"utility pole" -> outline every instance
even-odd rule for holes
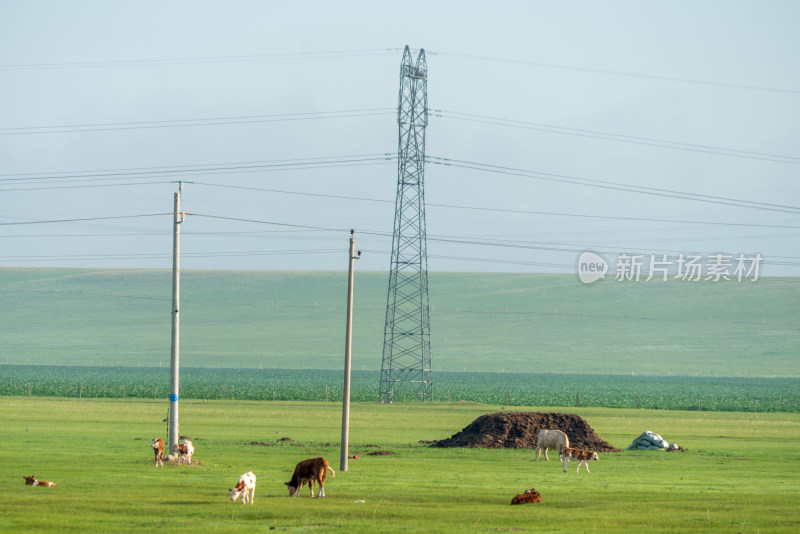
[[[167,452],[171,453],[179,438],[179,425],[178,402],[180,388],[179,369],[179,343],[180,339],[179,330],[180,282],[180,225],[184,220],[184,215],[181,211],[180,202],[183,182],[179,182],[179,192],[174,193],[174,221],[173,244],[173,276],[172,321],[171,366],[170,404],[169,421],[169,448]]]
[[[427,67],[424,50],[420,50],[415,63],[412,59],[410,49],[406,45],[401,63],[399,100],[397,120],[399,128],[397,193],[387,303],[379,397],[380,402],[391,403],[404,382],[409,382],[417,397],[423,401],[432,401],[432,383],[425,211],[424,190],[425,134],[428,119],[427,96]]]
[[[359,259],[362,251],[358,251],[358,256],[354,255],[355,244],[354,231],[351,230],[349,249],[348,291],[347,302],[346,325],[346,337],[344,375],[343,400],[342,427],[340,465],[340,471],[348,471],[349,427],[349,414],[351,387],[350,383],[351,375],[352,320],[353,310],[354,268],[354,260]]]

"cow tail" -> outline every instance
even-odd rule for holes
[[[330,469],[331,475],[332,477],[336,477],[335,472],[330,466],[326,466],[329,471]]]

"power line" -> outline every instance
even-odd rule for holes
[[[229,162],[206,164],[148,167],[112,169],[27,173],[16,173],[0,175],[0,181],[47,179],[65,179],[70,178],[139,175],[145,175],[169,172],[194,172],[200,170],[226,170],[230,168],[272,166],[285,166],[301,164],[322,164],[330,162],[357,161],[380,159],[390,160],[397,157],[389,153],[372,153],[368,154],[296,158],[286,159]]]
[[[11,127],[0,128],[0,136],[64,133],[146,129],[241,124],[306,120],[363,117],[393,114],[397,111],[390,108],[361,109],[326,112],[291,113],[267,115],[256,115],[187,119],[105,123],[76,124],[45,126]]]
[[[397,157],[386,153],[373,153],[341,156],[234,162],[200,165],[191,165],[100,170],[92,171],[70,171],[50,173],[24,173],[0,175],[0,184],[12,182],[39,182],[52,181],[57,182],[126,179],[138,179],[151,176],[166,176],[192,174],[214,174],[234,172],[254,172],[266,170],[304,169],[367,163],[384,163]]]
[[[459,120],[561,134],[585,137],[610,141],[621,142],[671,149],[775,162],[798,165],[800,161],[800,157],[758,152],[665,140],[661,139],[566,127],[541,123],[500,118],[483,115],[447,111],[443,110],[431,110],[436,117],[440,117]]]
[[[11,64],[0,65],[0,70],[19,70],[89,68],[118,67],[189,64],[220,63],[260,61],[284,61],[341,58],[394,54],[400,48],[379,48],[375,49],[363,49],[311,52],[260,54],[220,56],[209,56],[174,58],[95,61],[51,63]]]
[[[403,49],[395,47],[359,49],[311,52],[289,52],[285,53],[187,57],[154,59],[141,59],[47,63],[9,64],[0,65],[0,70],[74,69],[79,68],[95,68],[195,64],[233,63],[240,62],[314,60],[337,59],[355,57],[392,55]],[[533,61],[454,52],[426,50],[428,56],[435,56],[460,58],[544,68],[664,81],[759,91],[800,94],[800,90],[692,79],[679,77],[639,73]]]
[[[691,84],[757,91],[785,93],[790,94],[800,94],[800,90],[780,88],[704,80],[699,80],[686,78],[619,71],[607,69],[601,69],[577,66],[494,57],[462,53],[456,53],[441,51],[432,51],[428,54],[434,55],[445,56],[527,66],[548,68],[608,75],[646,79],[679,83]]]
[[[128,253],[124,254],[86,254],[64,255],[24,256],[3,256],[2,261],[18,262],[31,261],[62,261],[105,260],[134,259],[167,259],[173,257],[168,253]],[[310,254],[326,254],[341,253],[341,249],[308,249],[304,250],[284,250],[262,251],[228,251],[206,252],[182,252],[182,257],[204,258],[221,257],[237,257]]]
[[[568,217],[596,219],[618,221],[652,222],[678,224],[692,224],[722,226],[753,227],[789,229],[800,229],[798,225],[775,225],[751,223],[724,222],[651,218],[596,215],[516,209],[434,203],[426,203],[427,206],[451,209],[471,210],[503,213]],[[270,188],[263,188],[248,186],[235,186],[227,184],[214,184],[203,182],[191,182],[195,185],[224,188],[237,189],[304,196],[391,204],[395,201],[384,199],[294,191]]]
[[[615,221],[656,222],[661,223],[790,229],[800,228],[796,225],[786,225],[671,219],[599,215],[489,207],[435,203],[426,203],[431,207],[516,214],[553,216]],[[70,175],[59,176],[55,175],[42,176],[38,173],[18,175],[0,175],[0,182],[23,180],[73,180],[83,177],[98,179],[105,177],[116,179],[121,176],[136,176],[153,173],[193,173],[207,169],[203,167],[193,168],[189,166],[173,166],[175,167],[87,171],[76,171]],[[313,197],[389,204],[393,202],[385,199],[316,193],[270,188],[190,181],[195,185],[211,187],[244,190]],[[395,158],[390,154],[369,154],[340,157],[346,159],[312,158],[305,158],[297,160],[274,160],[270,162],[263,162],[263,166],[291,164],[319,166],[349,161],[389,161]],[[24,188],[2,188],[0,191],[21,191],[97,187],[107,187],[163,184],[168,182],[149,182],[114,183],[110,184]],[[446,161],[459,161],[430,156],[431,163],[447,165]],[[235,163],[221,165],[230,165],[225,169],[238,169]],[[252,162],[245,162],[244,168],[252,168]],[[535,173],[536,171],[518,171],[528,173]],[[207,167],[216,169],[220,167]],[[20,178],[7,178],[16,176]]]
[[[703,202],[794,214],[800,213],[800,207],[751,201],[664,189],[630,185],[622,183],[575,177],[566,175],[514,168],[491,164],[487,164],[447,158],[428,156],[425,158],[433,164],[457,167],[493,173],[525,177],[549,181],[643,194]]]
[[[504,240],[493,238],[491,241],[473,237],[428,235],[428,241],[460,245],[485,246],[496,248],[545,251],[575,254],[592,248],[602,254],[614,254],[614,251],[600,250],[609,248],[582,244],[537,242]],[[59,259],[70,260],[101,259],[161,259],[169,256],[165,254],[107,254],[102,255],[22,256],[17,257],[7,256],[2,259],[9,261],[54,261]],[[343,233],[348,230],[341,228],[303,225],[291,223],[193,213],[186,214],[192,216],[220,220],[277,226],[286,228]],[[305,249],[289,251],[238,251],[190,253],[186,256],[209,257],[251,256],[258,255],[318,253],[341,253],[340,249]],[[12,225],[77,222],[172,215],[171,213],[150,214],[76,219],[47,220],[12,223],[0,223],[0,225]],[[390,237],[392,233],[380,231],[359,229],[358,234],[382,237]],[[799,266],[800,262],[765,260],[762,264],[792,266]],[[497,258],[497,263],[517,263],[513,260],[506,260]],[[453,259],[457,257],[442,256],[442,258]],[[625,248],[626,253],[636,251]],[[475,259],[475,261],[491,261],[487,259],[481,260]],[[525,262],[533,264],[540,264],[536,262]]]
[[[4,222],[0,223],[0,226],[22,225],[39,224],[56,224],[61,223],[84,222],[108,220],[138,218],[171,215],[173,214],[168,212],[167,213],[145,214],[133,215],[113,216],[86,218],[62,219],[40,220],[32,221]]]

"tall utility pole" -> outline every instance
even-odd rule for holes
[[[178,403],[180,390],[179,367],[179,343],[180,339],[179,330],[180,281],[180,225],[185,218],[180,208],[180,202],[183,183],[179,182],[179,192],[174,193],[174,221],[173,244],[173,276],[172,321],[171,366],[170,402],[169,419],[169,446],[168,453],[170,453],[178,442],[179,436],[179,424]]]
[[[355,243],[354,232],[352,229],[349,246],[348,294],[347,299],[344,376],[343,395],[342,429],[341,442],[340,465],[340,471],[348,471],[349,427],[350,404],[351,390],[351,359],[352,337],[353,300],[354,282],[354,260],[359,259],[361,251],[358,252],[358,256],[354,256]]]
[[[427,259],[424,190],[425,130],[427,124],[427,67],[424,50],[420,50],[415,63],[406,45],[401,63],[398,114],[399,135],[398,150],[398,178],[384,339],[379,401],[391,403],[404,382],[409,382],[414,392],[423,402],[432,400],[432,387]]]

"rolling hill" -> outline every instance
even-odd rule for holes
[[[773,377],[800,378],[800,278],[760,279],[756,282],[617,282],[612,279],[586,286],[570,275],[474,273],[430,273],[432,363],[436,371]],[[12,363],[143,366],[169,365],[171,326],[171,271],[159,270],[0,268],[0,361]],[[345,272],[184,271],[181,280],[181,366],[220,368],[341,369],[344,347],[346,276]],[[388,275],[376,272],[356,272],[352,367],[357,370],[380,370]]]

